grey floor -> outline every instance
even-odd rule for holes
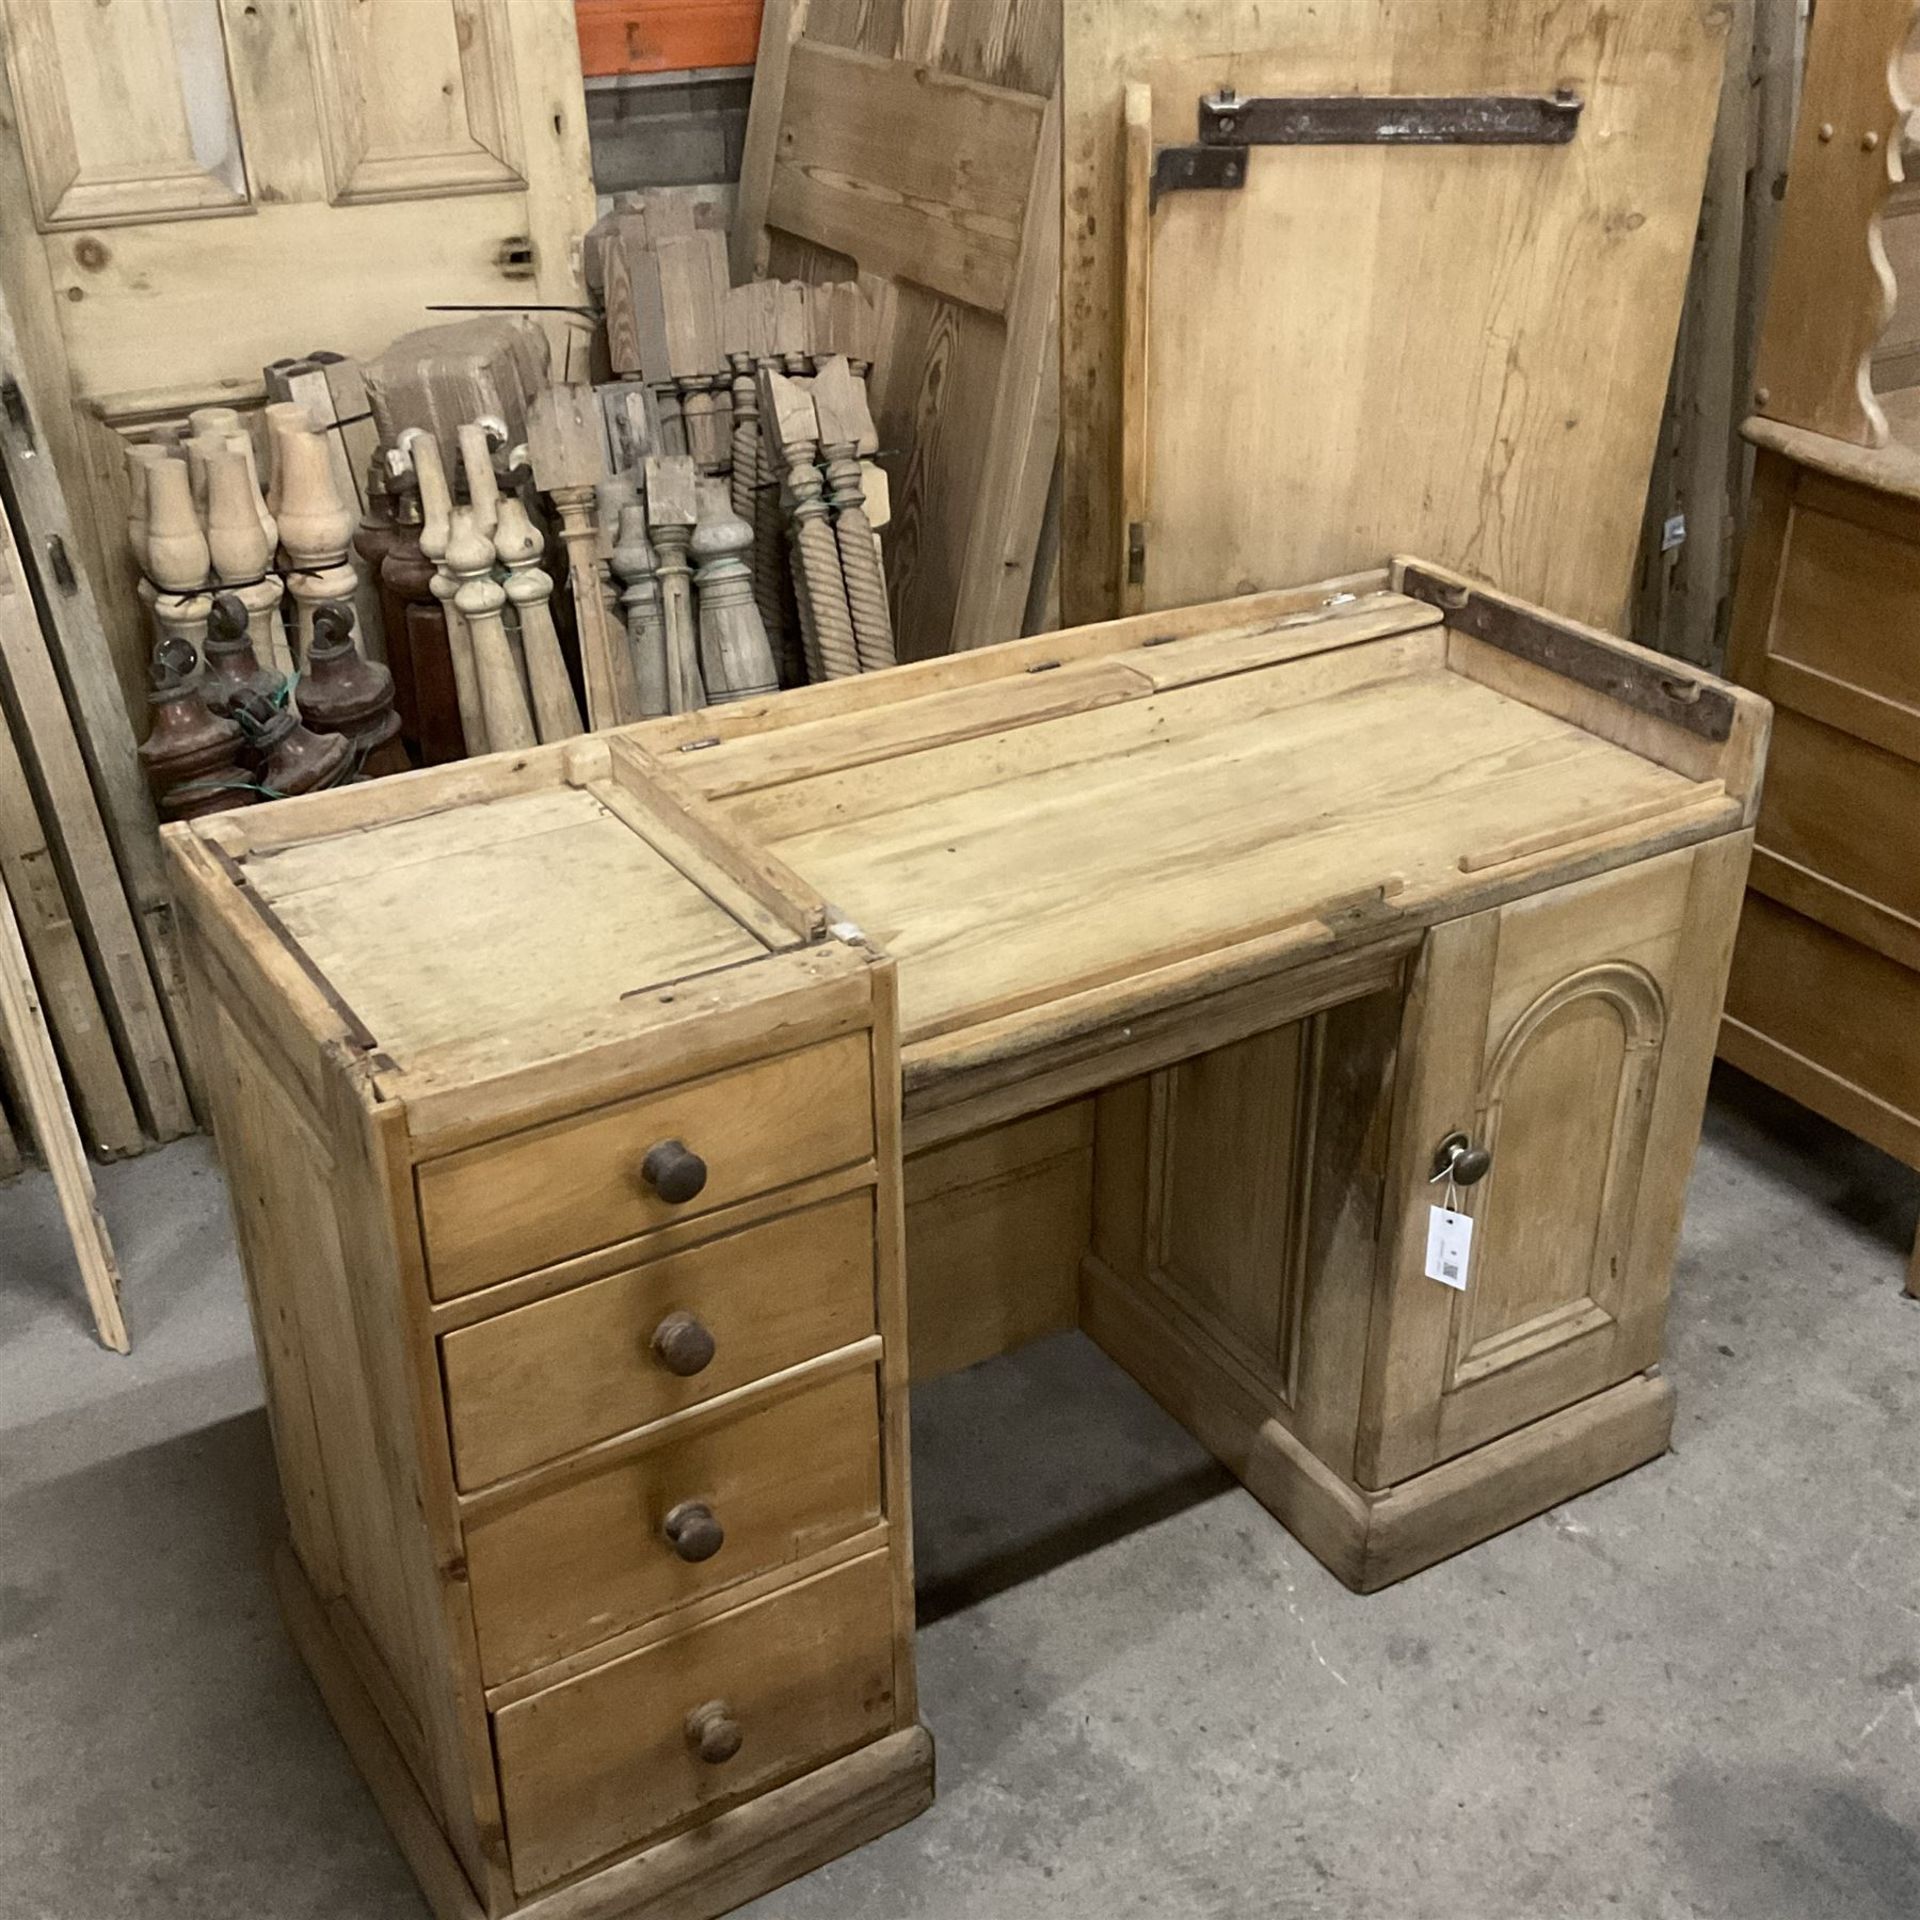
[[[1069,1336],[923,1391],[915,1408],[923,1709],[939,1743],[940,1799],[917,1823],[749,1909],[756,1920],[1156,1915],[1545,1920],[1545,1916],[1727,1916],[1727,1920],[1913,1920],[1920,1911],[1920,1307],[1898,1292],[1920,1184],[1890,1163],[1729,1074],[1716,1087],[1676,1281],[1671,1351],[1682,1407],[1673,1455],[1378,1597],[1349,1596],[1084,1341]],[[105,1173],[104,1202],[123,1251],[134,1357],[102,1355],[87,1340],[44,1179],[0,1191],[0,1916],[14,1920],[420,1920],[426,1911],[281,1637],[259,1567],[274,1512],[273,1473],[218,1176],[204,1143],[189,1143]]]

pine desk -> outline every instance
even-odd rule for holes
[[[290,1532],[278,1579],[291,1628],[438,1915],[559,1920],[717,1913],[913,1815],[932,1795],[932,1747],[915,1708],[907,1381],[1076,1321],[1198,1435],[1331,1569],[1362,1590],[1394,1580],[1663,1451],[1673,1402],[1658,1369],[1668,1281],[1748,857],[1769,709],[1756,697],[1413,562],[1321,586],[1103,625],[169,829],[199,1026],[254,1311]],[[1426,1277],[1428,1215],[1450,1166],[1475,1229],[1464,1291]]]

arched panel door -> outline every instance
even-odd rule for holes
[[[1401,1057],[1415,1062],[1390,1161],[1395,1184],[1372,1335],[1357,1473],[1363,1485],[1385,1487],[1644,1372],[1660,1358],[1670,1271],[1704,1097],[1749,837],[1738,834],[1440,926],[1429,937],[1411,998]],[[1427,1181],[1437,1146],[1459,1132],[1491,1155],[1486,1176],[1459,1196],[1475,1227],[1464,1291],[1426,1277],[1427,1213],[1445,1192]]]

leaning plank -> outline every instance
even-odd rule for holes
[[[53,854],[35,808],[25,769],[4,716],[0,714],[0,882],[10,896],[42,994],[47,1017],[65,1063],[87,1139],[95,1150],[115,1155],[139,1152],[143,1139],[107,1025],[63,891]]]
[[[193,1072],[184,985],[172,920],[171,899],[160,858],[156,818],[93,588],[80,568],[80,546],[44,434],[39,431],[40,403],[4,297],[0,291],[0,380],[6,383],[9,404],[0,408],[0,454],[12,513],[42,583],[61,684],[71,716],[65,724],[92,786],[87,815],[102,827],[127,898],[142,954],[141,972],[151,969],[145,999],[159,997],[166,1064],[136,1075],[137,1089],[149,1105],[149,1120],[163,1139],[192,1129],[192,1118],[177,1082]],[[47,642],[35,629],[35,649],[45,660]],[[81,906],[83,930],[92,916]]]
[[[45,812],[63,858],[72,906],[122,1057],[150,1130],[163,1141],[195,1130],[168,1024],[54,665],[34,605],[11,527],[0,514],[0,690],[5,692],[17,742],[37,775]]]
[[[0,891],[0,1037],[55,1185],[102,1343],[116,1352],[129,1352],[129,1342],[119,1303],[119,1274],[74,1120],[65,1092],[12,907]]]

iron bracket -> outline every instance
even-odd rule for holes
[[[1381,96],[1357,95],[1240,97],[1228,90],[1201,97],[1198,107],[1198,144],[1163,148],[1156,155],[1152,186],[1153,203],[1169,191],[1243,188],[1252,146],[1460,146],[1565,145],[1573,139],[1585,104],[1575,89],[1563,87],[1544,95]]]

